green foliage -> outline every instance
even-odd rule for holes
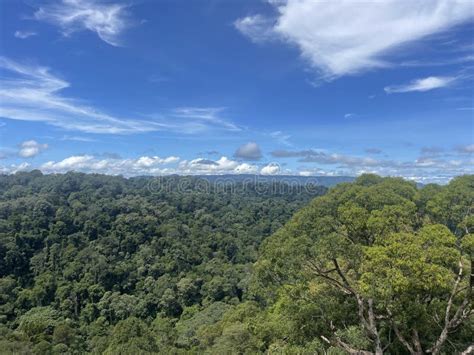
[[[250,274],[262,241],[285,224],[294,212],[316,196],[325,193],[325,188],[300,189],[295,193],[283,184],[272,186],[268,183],[238,182],[221,186],[209,184],[198,178],[173,176],[160,179],[118,177],[72,173],[61,175],[45,175],[35,171],[0,177],[0,323],[7,330],[0,334],[0,352],[58,354],[107,353],[116,354],[197,351],[205,348],[199,336],[201,328],[216,325],[227,311],[253,297],[249,290]],[[240,339],[236,331],[225,335],[230,339]]]
[[[472,285],[468,274],[472,267],[473,247],[472,237],[474,201],[474,176],[465,176],[454,179],[448,186],[428,186],[418,190],[414,184],[397,179],[366,175],[359,178],[352,184],[342,184],[332,189],[324,196],[316,199],[296,214],[284,227],[263,243],[260,258],[255,267],[253,286],[256,293],[268,303],[265,314],[275,319],[276,326],[267,341],[268,347],[283,352],[300,351],[287,349],[306,348],[307,342],[317,338],[328,352],[335,347],[347,351],[373,351],[380,354],[385,346],[393,353],[422,351],[456,353],[466,349],[472,339],[466,333],[473,332],[471,319]]]
[[[459,354],[473,341],[474,321],[472,314],[472,285],[469,276],[474,255],[474,176],[458,177],[445,186],[429,185],[420,188],[402,179],[363,175],[353,183],[342,183],[326,192],[324,188],[296,193],[290,189],[270,189],[268,184],[236,182],[216,189],[198,178],[171,176],[158,181],[148,178],[130,178],[71,173],[45,176],[35,171],[0,177],[0,353],[11,354],[342,354],[349,352]]]
[[[134,317],[130,317],[117,323],[112,332],[110,343],[103,354],[106,355],[118,355],[141,354],[153,354],[158,352],[158,348],[155,339],[148,326],[142,321]]]

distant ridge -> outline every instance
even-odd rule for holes
[[[331,187],[340,183],[352,182],[357,178],[349,176],[308,176],[286,175],[265,175],[243,174],[227,174],[223,175],[193,175],[196,177],[212,182],[219,180],[223,180],[235,182],[252,181],[264,183],[273,182],[284,182],[292,184],[298,184],[302,185],[307,184],[313,184],[327,187]]]

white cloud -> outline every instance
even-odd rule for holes
[[[15,37],[21,39],[26,39],[30,37],[38,35],[36,34],[38,33],[31,31],[26,31],[17,30],[14,34]]]
[[[264,175],[276,175],[280,173],[280,165],[277,163],[269,163],[269,164],[263,167],[260,171],[261,174]]]
[[[293,145],[290,142],[290,140],[291,136],[283,133],[282,131],[273,131],[275,132],[271,132],[269,135],[279,143],[283,145],[289,146],[289,147]]]
[[[133,176],[142,175],[167,175],[171,174],[192,175],[249,174],[258,173],[258,167],[247,163],[240,163],[224,156],[217,160],[211,160],[199,158],[192,160],[182,160],[178,157],[174,156],[165,157],[153,156],[144,156],[132,159],[132,158],[123,159],[119,157],[101,158],[91,155],[79,155],[75,156],[71,156],[59,161],[49,161],[37,167],[45,173],[64,173],[70,171],[75,171],[91,173],[99,173],[115,175]],[[5,166],[2,171],[7,172]]]
[[[59,139],[65,141],[69,141],[86,142],[95,142],[96,140],[92,138],[88,137],[78,136],[73,136],[65,135]]]
[[[0,173],[3,174],[13,174],[22,171],[27,171],[31,169],[31,165],[30,164],[26,162],[21,162],[23,163],[17,164],[19,165],[13,164],[9,166],[0,166]]]
[[[249,160],[258,160],[262,158],[262,155],[261,150],[258,144],[254,142],[249,142],[247,143],[242,145],[238,148],[234,154],[235,157],[240,159]]]
[[[473,17],[473,2],[461,0],[416,0],[408,2],[396,0],[374,1],[365,2],[348,0],[331,1],[321,0],[283,0],[270,2],[279,14],[274,20],[260,15],[246,17],[235,22],[236,28],[256,42],[276,37],[298,48],[301,54],[322,77],[328,80],[349,74],[353,74],[372,69],[390,66],[386,59],[388,52],[405,45],[424,38],[432,34],[446,30]]]
[[[192,133],[203,129],[210,126],[217,127],[230,131],[240,131],[241,128],[225,119],[221,117],[222,113],[226,108],[220,107],[180,107],[173,110],[173,111],[170,115],[176,119],[181,120],[183,129]]]
[[[242,18],[235,21],[234,24],[237,29],[256,43],[263,42],[275,38],[275,34],[272,28],[275,22],[261,15],[255,15]]]
[[[258,170],[257,166],[246,163],[240,163],[236,161],[230,159],[224,156],[219,159],[214,161],[206,160],[206,164],[203,164],[203,159],[196,159],[189,161],[185,160],[180,162],[178,169],[178,172],[182,174],[192,174],[190,175],[199,174],[245,174],[256,173]],[[212,164],[209,162],[213,162]]]
[[[474,161],[471,154],[448,155],[444,157],[420,157],[414,160],[403,161],[393,160],[377,160],[364,157],[354,157],[336,153],[322,152],[315,154],[313,149],[305,151],[287,151],[282,157],[295,157],[305,164],[294,170],[290,169],[281,169],[278,162],[269,163],[263,166],[239,162],[224,156],[216,160],[199,158],[191,160],[183,160],[174,156],[165,157],[147,156],[126,159],[110,154],[100,156],[86,155],[71,156],[59,161],[50,161],[37,166],[33,166],[26,162],[4,166],[0,165],[0,173],[8,174],[26,170],[39,169],[46,173],[64,173],[70,171],[77,171],[89,173],[99,173],[115,175],[133,176],[148,175],[155,176],[175,174],[184,175],[212,175],[235,174],[289,175],[314,176],[355,176],[365,173],[374,173],[384,176],[401,176],[409,179],[427,183],[432,182],[445,183],[455,176],[474,173]],[[467,151],[473,148],[467,145]]]
[[[33,121],[40,121],[60,128],[88,133],[107,134],[127,134],[157,131],[168,131],[182,133],[192,133],[201,132],[208,129],[218,129],[232,131],[240,130],[237,126],[217,116],[223,109],[209,108],[181,108],[165,115],[160,115],[147,120],[123,118],[112,116],[72,98],[65,97],[60,93],[71,85],[70,83],[55,75],[47,68],[39,66],[24,65],[0,56],[0,68],[4,70],[0,79],[0,117],[16,120]]]
[[[41,144],[37,142],[34,140],[30,140],[24,142],[20,144],[20,149],[18,153],[21,157],[25,158],[29,158],[34,157],[40,153],[42,151],[48,148],[48,144]]]
[[[344,113],[344,118],[348,119],[351,118],[355,117],[357,115],[354,113],[346,113],[345,115]]]
[[[50,161],[45,163],[40,166],[41,170],[47,173],[62,173],[72,171],[90,172],[117,175],[121,174],[126,176],[143,175],[158,175],[165,174],[170,170],[165,166],[178,162],[180,158],[173,156],[162,158],[155,156],[144,156],[134,159],[115,159],[111,158],[105,159],[99,159],[91,155],[80,155],[66,158],[60,161]]]
[[[127,11],[127,5],[123,3],[114,3],[90,0],[62,0],[60,3],[50,4],[41,7],[35,12],[34,17],[38,20],[48,22],[60,27],[63,35],[68,36],[77,31],[88,30],[96,33],[102,40],[111,45],[116,46],[120,44],[119,38],[123,31],[129,27],[130,23]]]
[[[389,94],[394,93],[400,93],[413,92],[417,91],[419,92],[423,92],[435,89],[440,88],[446,87],[452,84],[456,81],[456,77],[439,77],[432,76],[428,77],[414,80],[407,84],[403,85],[396,85],[388,86],[384,88],[385,92]]]

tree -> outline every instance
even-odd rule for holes
[[[108,347],[104,352],[104,355],[118,355],[141,354],[151,354],[158,353],[158,347],[152,334],[149,330],[148,325],[133,316],[117,323],[113,330]]]
[[[307,208],[298,213],[285,227],[264,243],[263,254],[256,267],[258,278],[267,288],[267,297],[279,299],[299,285],[302,290],[298,297],[303,297],[302,303],[314,302],[321,297],[337,298],[339,303],[351,302],[354,320],[348,315],[341,317],[335,312],[320,315],[328,331],[321,331],[320,338],[330,345],[354,354],[369,353],[381,354],[388,349],[397,349],[415,354],[428,353],[439,354],[447,345],[448,337],[457,337],[450,334],[464,324],[472,314],[472,280],[469,275],[472,265],[471,239],[468,228],[463,230],[459,228],[463,220],[466,225],[466,213],[456,206],[456,214],[450,213],[449,217],[437,210],[446,225],[436,224],[436,217],[425,218],[420,212],[426,208],[416,204],[418,195],[413,185],[396,179],[376,179],[363,176],[351,185],[342,185],[330,191],[328,195],[317,199]],[[438,193],[446,195],[457,194],[457,206],[464,206],[468,211],[474,200],[474,190],[466,189],[456,180]],[[369,348],[358,348],[343,339],[340,331],[349,326],[360,327],[371,343]],[[466,339],[458,339],[457,351],[466,345]],[[459,180],[472,187],[472,177]],[[331,288],[337,293],[329,295],[323,285]],[[440,199],[436,194],[434,200]]]

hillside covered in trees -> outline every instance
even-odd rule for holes
[[[352,183],[341,183],[328,191],[323,187],[294,188],[280,181],[276,184],[235,182],[222,187],[189,177],[170,177],[159,180],[82,174],[46,175],[35,171],[0,177],[0,350],[7,354],[259,354],[383,354],[458,354],[468,351],[474,331],[472,304],[472,260],[474,252],[474,176],[458,177],[445,186],[429,185],[420,188],[402,179],[363,175]]]

